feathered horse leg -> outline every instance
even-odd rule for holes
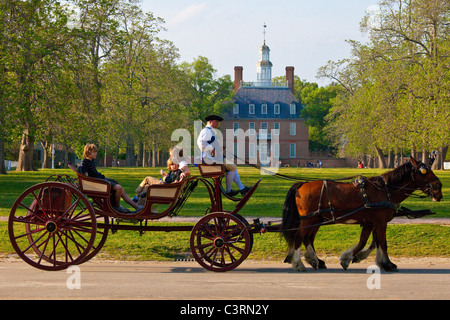
[[[362,260],[356,261],[355,260],[355,259],[360,251],[364,248],[371,233],[373,229],[373,227],[368,225],[363,225],[363,228],[361,232],[360,239],[359,243],[355,246],[351,248],[350,248],[343,253],[340,258],[340,263],[344,270],[347,270],[348,266],[349,266],[350,262],[358,262]]]

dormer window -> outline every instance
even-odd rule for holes
[[[295,104],[291,104],[290,107],[290,114],[296,114],[296,105]]]
[[[267,104],[262,104],[261,107],[261,114],[267,114]]]
[[[239,114],[239,104],[235,104],[233,108],[233,114]]]
[[[278,104],[274,104],[274,114],[280,114],[280,105]]]

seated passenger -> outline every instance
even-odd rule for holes
[[[85,144],[83,155],[84,159],[82,161],[81,168],[82,174],[91,177],[102,179],[110,182],[112,190],[116,191],[115,192],[115,205],[114,210],[115,210],[121,213],[130,213],[130,210],[127,209],[120,206],[120,199],[122,198],[129,204],[138,211],[143,208],[139,206],[129,198],[122,186],[118,184],[118,182],[112,179],[106,177],[102,174],[97,171],[95,163],[95,158],[97,157],[98,149],[95,144]]]
[[[184,166],[184,171],[181,170],[179,164],[174,163],[174,161],[169,157],[167,164],[168,173],[161,169],[162,179],[157,179],[153,177],[146,177],[140,184],[136,190],[136,196],[132,199],[139,205],[143,205],[145,202],[146,192],[148,187],[155,184],[162,184],[178,182],[182,181],[186,177],[190,176],[190,172],[186,164],[185,168]]]
[[[167,173],[162,170],[161,171],[161,175],[162,173],[164,183],[169,183],[178,182],[182,180],[186,177],[190,175],[190,171],[188,170],[183,172],[180,168],[179,164],[174,163],[172,159],[167,160],[167,167],[169,172]]]

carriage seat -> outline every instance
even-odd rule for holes
[[[208,164],[202,163],[204,164],[198,164],[198,166],[201,176],[205,178],[212,178],[224,176],[226,174],[226,170],[224,165],[222,164]]]
[[[186,183],[188,179],[183,179],[183,181],[166,184],[154,184],[147,187],[146,196],[146,201],[150,201],[152,203],[168,204],[171,203],[176,202],[180,194],[183,190]]]
[[[110,196],[111,192],[111,183],[106,180],[91,177],[83,175],[81,171],[80,172],[81,167],[77,168],[69,164],[68,167],[77,173],[78,179],[78,189],[84,194],[93,197],[106,197]]]

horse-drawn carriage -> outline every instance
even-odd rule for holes
[[[44,182],[33,186],[22,193],[13,205],[9,219],[9,233],[11,242],[18,255],[26,262],[35,267],[46,270],[59,270],[88,261],[98,253],[105,243],[109,232],[120,230],[133,230],[142,233],[146,231],[191,231],[190,242],[191,251],[196,261],[206,269],[214,271],[226,271],[236,268],[248,255],[252,248],[253,234],[256,224],[249,228],[249,223],[237,213],[246,203],[257,188],[259,181],[241,198],[228,197],[222,187],[221,181],[225,174],[224,165],[209,165],[203,164],[199,166],[200,176],[187,177],[180,182],[153,185],[148,188],[144,207],[138,213],[124,214],[114,209],[110,183],[106,180],[89,177],[81,174],[72,166],[73,171],[77,174],[77,180],[73,180],[67,175],[52,176]],[[207,188],[211,203],[207,214],[193,226],[152,226],[147,223],[168,216],[176,216],[199,182]],[[222,194],[236,202],[235,210],[229,212],[223,211]],[[154,205],[157,205],[164,210],[154,210]],[[126,221],[134,223],[119,223],[119,221]]]
[[[194,176],[177,183],[150,186],[147,191],[145,205],[141,211],[131,214],[123,214],[114,210],[111,197],[111,187],[108,181],[87,177],[77,172],[77,181],[66,175],[58,175],[28,189],[19,196],[11,210],[8,227],[11,242],[18,255],[26,262],[35,267],[46,270],[59,270],[88,261],[98,253],[105,243],[109,232],[120,230],[133,230],[142,233],[146,231],[190,231],[190,246],[194,259],[205,269],[213,271],[229,271],[240,265],[252,251],[253,235],[262,231],[283,232],[290,247],[290,252],[286,260],[299,270],[305,270],[300,257],[300,245],[304,245],[306,249],[305,259],[315,268],[325,268],[325,263],[316,256],[313,243],[320,226],[333,223],[358,223],[362,228],[360,242],[341,256],[341,264],[346,270],[350,262],[358,262],[367,257],[371,250],[377,247],[377,264],[388,271],[395,271],[396,267],[388,258],[386,240],[386,225],[393,217],[403,215],[416,217],[431,214],[430,210],[412,211],[400,206],[401,202],[418,189],[438,202],[442,197],[442,184],[429,167],[411,158],[410,162],[380,176],[356,180],[352,183],[329,180],[304,181],[294,184],[288,192],[284,206],[282,224],[276,225],[271,222],[263,224],[257,218],[250,224],[239,213],[255,191],[261,179],[240,199],[227,196],[220,183],[226,172],[223,164],[199,165],[200,176]],[[176,215],[199,183],[203,184],[208,192],[211,204],[205,215],[194,226],[160,226],[148,225],[148,221],[158,220],[163,217]],[[236,203],[234,211],[224,211],[222,203],[223,195]],[[363,250],[370,233],[373,234],[373,242],[367,249]],[[161,212],[155,211],[153,205],[166,206]],[[122,219],[131,220],[134,224],[117,223]]]

